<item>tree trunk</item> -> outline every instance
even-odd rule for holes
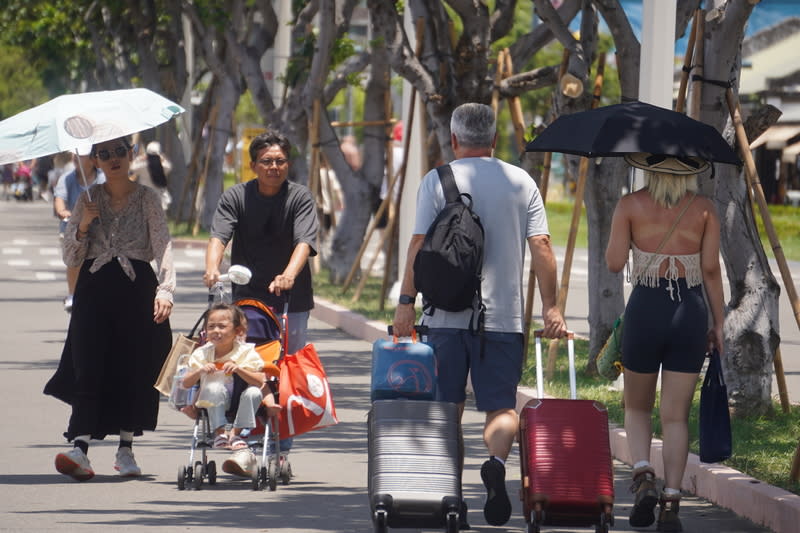
[[[622,187],[627,183],[628,165],[620,158],[604,158],[600,164],[596,165],[594,160],[590,160],[590,170],[586,185],[584,200],[586,207],[588,237],[588,278],[590,342],[587,369],[588,373],[596,373],[596,356],[610,334],[613,323],[625,308],[624,293],[622,289],[624,273],[610,273],[605,260],[605,253],[610,233],[611,221],[614,209],[621,196]]]
[[[778,305],[780,288],[773,275],[759,237],[743,174],[738,168],[730,165],[716,165],[716,177],[712,183],[705,175],[701,181],[701,190],[714,196],[721,222],[721,248],[729,282],[730,293],[724,331],[725,355],[722,360],[731,403],[734,413],[751,415],[769,412],[772,408],[771,389],[774,353],[780,343]],[[744,0],[730,3],[715,19],[706,22],[704,73],[705,79],[726,81],[738,78],[740,67],[740,49],[745,24],[754,6]],[[725,102],[725,88],[705,82],[702,88],[701,120],[725,131],[727,139],[733,137],[728,108]]]

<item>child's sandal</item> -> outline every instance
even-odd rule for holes
[[[247,443],[242,438],[238,436],[231,437],[230,445],[230,449],[234,451],[237,450],[243,449],[248,447]]]
[[[218,434],[215,438],[213,444],[213,449],[230,449],[231,445],[227,435],[222,434]]]

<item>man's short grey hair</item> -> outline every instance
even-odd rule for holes
[[[480,103],[465,103],[455,109],[451,117],[451,132],[462,146],[470,148],[482,148],[491,147],[494,140],[496,129],[496,121],[494,113],[491,107]]]

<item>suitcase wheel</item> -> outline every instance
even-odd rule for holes
[[[451,511],[447,513],[446,520],[446,533],[459,533],[459,516],[458,512]]]
[[[377,533],[388,533],[388,520],[387,513],[385,509],[376,509],[373,516],[374,532]]]

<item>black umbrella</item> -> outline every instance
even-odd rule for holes
[[[646,152],[652,154],[676,156],[695,156],[708,161],[740,165],[740,159],[715,128],[674,111],[641,102],[633,102],[612,105],[559,117],[526,146],[526,152],[558,152],[589,157],[620,157],[629,153]]]

